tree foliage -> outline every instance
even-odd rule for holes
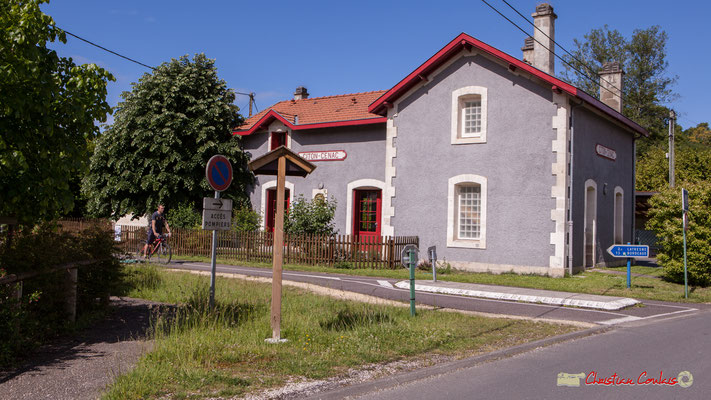
[[[705,181],[711,181],[711,147],[693,142],[681,136],[675,147],[675,182],[686,182],[695,183]],[[666,156],[668,150],[666,145],[657,145],[650,148],[643,157],[638,160],[637,167],[636,189],[644,191],[661,191],[668,187],[669,162]]]
[[[253,177],[246,167],[247,155],[241,150],[239,140],[231,135],[231,130],[241,119],[233,103],[235,95],[218,76],[214,61],[199,53],[192,60],[187,56],[164,63],[151,73],[144,74],[130,92],[124,92],[115,116],[115,123],[107,129],[97,142],[83,189],[89,199],[88,208],[92,215],[116,218],[126,214],[142,215],[153,210],[161,202],[169,209],[191,203],[194,209],[201,209],[202,198],[213,194],[205,179],[205,170],[208,159],[217,153],[226,156],[233,163],[234,179],[230,188],[223,193],[223,197],[239,198],[245,196],[244,187]]]
[[[335,226],[333,220],[336,208],[336,203],[335,199],[325,199],[318,197],[310,201],[300,195],[291,205],[287,215],[285,217],[285,223],[284,228],[285,232],[292,234],[305,234],[330,235],[335,233]]]
[[[262,217],[261,219],[261,214],[255,211],[249,206],[244,206],[235,210],[232,220],[232,229],[237,232],[253,232],[258,231],[261,227]]]
[[[575,68],[564,64],[565,69],[561,75],[565,79],[596,97],[599,97],[598,74],[604,63],[616,61],[621,64],[625,73],[623,81],[623,114],[649,130],[652,135],[652,142],[663,140],[666,132],[665,119],[670,111],[663,105],[677,97],[672,88],[677,78],[667,73],[668,64],[666,50],[668,36],[660,26],[653,26],[646,29],[636,29],[628,40],[619,31],[610,29],[607,25],[601,28],[591,30],[582,40],[574,39],[574,49],[571,53],[575,56],[563,55],[564,59]],[[595,81],[591,81],[575,69],[582,71]],[[642,141],[640,146],[645,147],[646,142]]]
[[[703,180],[696,183],[685,182],[674,189],[666,189],[651,198],[650,203],[649,220],[646,228],[656,231],[661,248],[658,254],[658,263],[664,267],[665,275],[669,280],[680,283],[684,281],[683,250],[683,232],[681,202],[681,186],[689,190],[689,229],[687,233],[687,262],[689,284],[705,286],[711,285],[711,225],[711,182]]]
[[[93,64],[76,65],[71,58],[59,57],[56,52],[47,48],[47,42],[67,42],[65,33],[56,28],[52,18],[41,12],[40,5],[47,0],[0,1],[0,216],[16,216],[21,222],[30,223],[55,217],[72,209],[75,195],[69,185],[72,177],[83,172],[88,162],[87,143],[98,131],[95,121],[104,122],[111,109],[105,100],[107,82],[114,79],[110,73]]]

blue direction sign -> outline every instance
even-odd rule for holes
[[[225,190],[230,186],[233,176],[232,166],[229,160],[225,157],[221,155],[214,155],[208,162],[206,168],[206,177],[211,187],[216,191],[220,192]]]
[[[613,245],[608,248],[607,252],[614,257],[626,258],[645,257],[649,256],[649,245],[623,245],[619,244],[617,245]]]

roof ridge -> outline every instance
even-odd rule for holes
[[[333,95],[317,97],[309,97],[304,99],[296,100],[291,99],[282,101],[278,103],[288,102],[292,102],[292,101],[296,102],[304,100],[310,100],[325,99],[339,97],[351,96],[356,95],[360,95],[378,93],[383,93],[388,91],[386,90],[376,90],[374,91],[360,92],[344,94]]]

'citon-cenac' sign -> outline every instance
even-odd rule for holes
[[[341,161],[346,159],[347,155],[345,150],[330,150],[326,151],[299,152],[298,155],[306,160],[311,162],[316,161]]]

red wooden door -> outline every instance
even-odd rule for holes
[[[380,224],[381,218],[381,190],[356,190],[354,194],[355,202],[355,214],[353,231],[354,235],[361,237],[369,237],[380,236],[381,230]]]
[[[276,211],[276,197],[277,189],[267,189],[266,224],[266,231],[270,232],[274,232]],[[285,200],[284,198],[285,216],[289,206],[289,202],[290,194],[289,189],[285,189]]]

